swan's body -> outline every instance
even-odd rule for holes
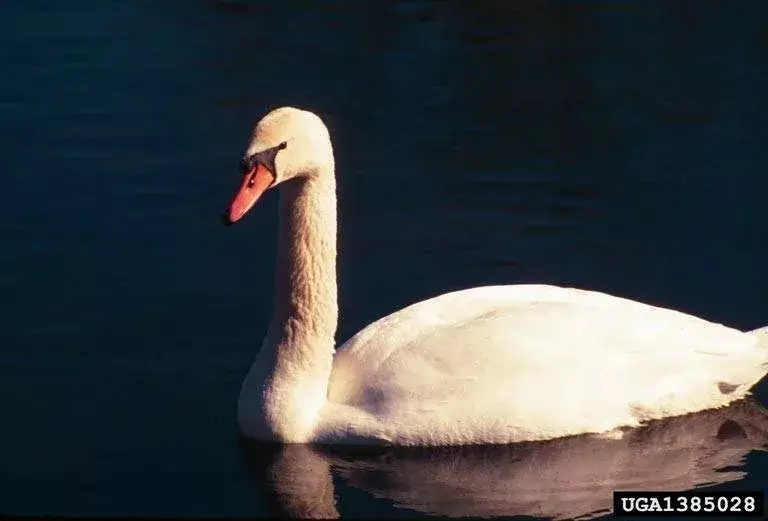
[[[369,325],[334,351],[337,321],[336,252],[336,206],[333,156],[328,131],[316,115],[286,107],[270,113],[257,125],[244,167],[246,178],[225,220],[237,221],[268,187],[281,183],[280,233],[275,289],[275,311],[266,337],[243,386],[238,405],[240,430],[248,437],[268,441],[366,444],[447,445],[518,442],[586,433],[601,433],[649,420],[723,406],[742,397],[768,370],[768,335],[765,330],[746,333],[685,314],[595,292],[541,285],[493,286],[453,292],[409,306]]]
[[[618,426],[637,426],[643,421],[725,405],[742,396],[761,377],[768,350],[757,350],[754,336],[681,313],[595,292],[541,285],[483,287],[446,294],[405,308],[368,326],[343,345],[335,357],[329,392],[330,403],[343,403],[367,413],[375,422],[361,426],[376,431],[367,433],[398,444],[449,445],[547,439],[579,433],[609,431]]]

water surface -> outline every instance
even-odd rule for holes
[[[0,288],[3,306],[0,346],[0,511],[19,514],[204,515],[267,515],[275,508],[235,436],[235,402],[240,385],[269,319],[277,199],[274,193],[238,227],[224,230],[217,218],[238,182],[236,168],[253,122],[267,110],[288,103],[322,113],[333,134],[337,158],[341,217],[341,341],[383,314],[446,291],[483,284],[552,283],[599,290],[687,312],[745,330],[768,324],[768,206],[766,9],[762,2],[697,2],[695,10],[660,2],[471,3],[381,2],[272,3],[233,1],[35,1],[5,3],[0,9],[0,122],[2,189],[0,193]],[[341,475],[334,477],[340,514],[410,515],[420,511]],[[766,454],[747,450],[732,462],[743,474],[728,486],[739,489],[762,488],[768,481]],[[756,389],[757,400],[768,404],[768,383]]]

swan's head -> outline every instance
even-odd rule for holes
[[[333,155],[328,130],[319,117],[310,112],[290,107],[283,107],[270,112],[259,121],[254,130],[246,153],[241,162],[240,172],[243,177],[242,183],[230,206],[222,217],[223,222],[228,225],[240,220],[254,205],[265,191],[291,179],[308,178],[325,175],[332,171]]]

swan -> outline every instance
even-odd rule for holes
[[[768,327],[747,333],[683,313],[593,291],[545,285],[484,286],[447,293],[406,307],[368,325],[339,347],[334,348],[338,314],[336,270],[337,207],[334,156],[329,131],[318,115],[289,106],[270,111],[257,123],[241,165],[242,183],[222,219],[227,226],[241,219],[268,189],[280,186],[279,227],[272,317],[259,351],[243,383],[236,408],[240,434],[254,440],[287,443],[430,446],[515,443],[582,434],[620,436],[623,428],[635,427],[648,421],[724,406],[745,396],[768,370]]]

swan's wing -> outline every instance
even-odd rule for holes
[[[422,428],[421,437],[436,433],[509,433],[519,427],[516,437],[533,438],[610,429],[618,425],[633,425],[642,420],[726,404],[747,391],[744,387],[759,379],[765,355],[755,348],[756,337],[693,316],[595,292],[549,286],[488,286],[450,293],[409,306],[364,328],[337,351],[329,394],[330,401],[356,406],[403,429],[403,424]]]

